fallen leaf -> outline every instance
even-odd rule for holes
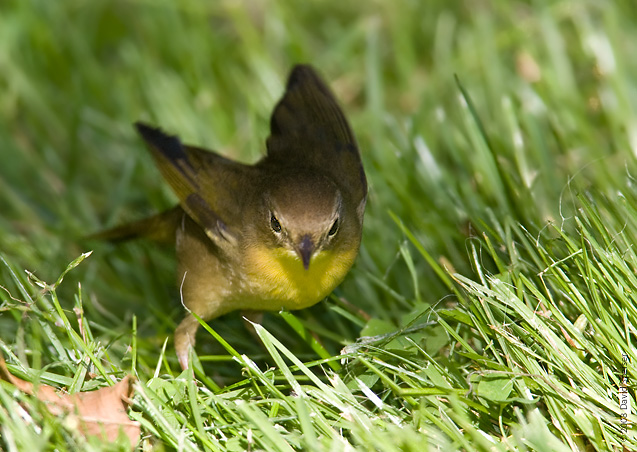
[[[71,394],[60,393],[50,386],[42,384],[34,388],[33,384],[12,375],[6,366],[4,359],[0,355],[0,378],[12,384],[22,392],[35,396],[46,404],[49,411],[55,415],[67,414],[73,417],[71,421],[77,421],[78,430],[86,437],[95,436],[110,442],[115,441],[122,430],[130,440],[131,448],[136,447],[141,434],[139,422],[130,420],[126,413],[134,391],[133,386],[135,381],[134,377],[127,376],[113,386],[99,389],[94,391]]]

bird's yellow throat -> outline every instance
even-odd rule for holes
[[[245,257],[246,272],[256,292],[251,294],[255,297],[263,299],[261,309],[272,308],[272,303],[275,299],[280,308],[291,309],[300,309],[313,305],[328,295],[343,279],[353,263],[358,251],[356,247],[351,250],[344,251],[324,250],[319,252],[313,257],[307,270],[303,267],[303,263],[296,253],[282,248],[271,249],[260,245],[250,249]]]

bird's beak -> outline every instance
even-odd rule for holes
[[[315,247],[313,242],[309,235],[302,236],[302,238],[296,250],[298,254],[302,261],[305,270],[308,270],[309,268],[310,261],[315,249]]]

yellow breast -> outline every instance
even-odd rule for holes
[[[282,308],[289,309],[300,309],[311,306],[326,297],[343,279],[353,264],[358,250],[338,251],[329,250],[319,252],[313,257],[307,270],[303,266],[302,262],[296,253],[282,248],[270,249],[264,246],[258,246],[249,250],[245,257],[245,269],[252,295],[255,299],[253,309],[274,310]]]

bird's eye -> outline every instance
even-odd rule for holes
[[[280,233],[282,230],[281,224],[279,222],[276,217],[272,214],[271,217],[270,221],[272,230],[276,233]]]
[[[328,233],[328,236],[332,236],[335,235],[338,230],[339,222],[337,217],[330,229]]]

